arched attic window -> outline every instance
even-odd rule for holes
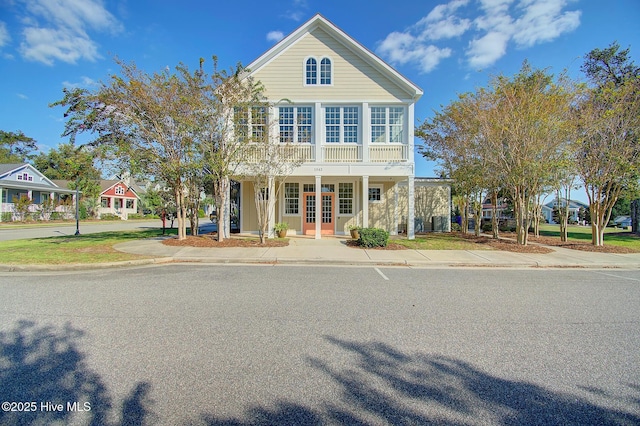
[[[306,62],[306,84],[309,85],[316,85],[317,83],[317,62],[315,58],[309,58]]]
[[[320,71],[320,85],[331,85],[332,77],[332,66],[330,58],[324,58],[321,60]]]

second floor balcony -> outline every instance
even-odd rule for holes
[[[268,147],[258,144],[247,146],[244,161],[251,163],[259,162],[274,152],[278,152],[280,158],[303,163],[404,163],[410,160],[409,144],[370,144],[364,147],[359,144],[322,144],[318,146],[314,144],[278,144]]]

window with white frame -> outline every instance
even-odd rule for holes
[[[353,183],[339,183],[338,194],[339,215],[353,215]]]
[[[261,141],[266,135],[267,116],[268,114],[267,108],[263,106],[255,106],[251,107],[234,107],[234,124],[236,137],[242,141],[249,137],[251,138],[251,141]]]
[[[345,106],[343,107],[325,107],[325,139],[327,143],[358,143],[358,137],[359,111],[358,107]]]
[[[287,183],[286,181],[285,186],[284,196],[285,210],[284,215],[295,215],[299,214],[299,183]]]
[[[382,196],[383,192],[382,187],[381,185],[373,185],[369,187],[368,192],[368,199],[370,203],[379,203],[383,201]]]
[[[403,143],[404,139],[404,131],[405,111],[405,107],[377,106],[373,106],[370,111],[371,139],[371,143]]]
[[[279,119],[280,143],[312,143],[313,115],[313,111],[312,107],[304,106],[289,106],[285,107],[279,107]]]
[[[305,65],[306,85],[317,85],[317,62],[315,58],[307,58]]]
[[[331,85],[332,75],[332,66],[330,58],[324,58],[321,60],[320,71],[320,85]]]
[[[33,178],[30,174],[25,172],[26,173],[21,173],[16,176],[17,180],[22,181],[33,181]]]
[[[125,189],[121,186],[116,186],[115,189],[115,194],[118,195],[124,195],[125,193]]]
[[[134,200],[130,199],[126,200],[126,208],[129,209],[133,209],[134,207]]]
[[[312,57],[306,59],[304,64],[305,76],[305,85],[332,85],[332,63],[330,58],[324,57],[320,59],[320,69],[318,73],[318,60]]]

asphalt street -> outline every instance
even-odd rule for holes
[[[640,424],[640,271],[608,270],[423,269],[366,267],[180,265],[64,273],[15,273],[0,277],[0,397],[3,403],[0,424],[149,424],[172,425],[316,424],[575,425]]]

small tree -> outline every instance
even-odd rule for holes
[[[271,124],[258,133],[253,135],[253,143],[248,147],[252,153],[251,157],[255,158],[254,162],[250,161],[245,164],[245,176],[254,186],[254,199],[257,213],[260,241],[263,245],[267,237],[272,234],[269,225],[272,221],[275,208],[275,202],[278,198],[287,177],[305,160],[300,156],[300,152],[294,144],[286,142],[277,142],[269,136],[275,132],[269,130],[277,125],[277,120],[271,120]],[[270,109],[265,106],[261,113],[265,114]]]
[[[46,197],[42,202],[39,207],[41,216],[43,220],[48,221],[50,220],[52,214],[55,210],[57,206],[57,202],[51,197]]]
[[[14,211],[19,221],[24,222],[27,218],[29,214],[30,207],[33,203],[29,197],[25,195],[21,195],[20,197],[15,196],[13,197]]]

